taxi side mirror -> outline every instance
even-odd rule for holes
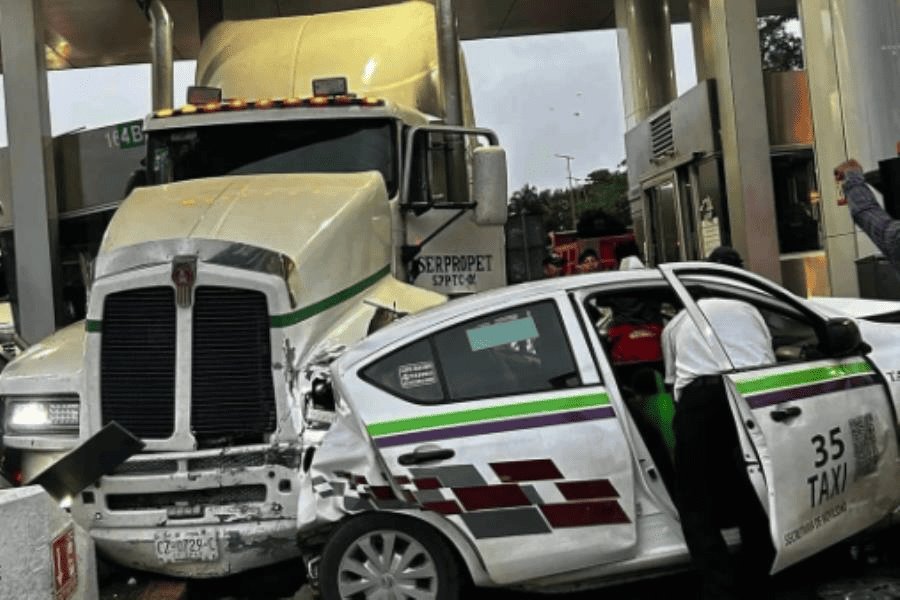
[[[823,350],[827,357],[838,358],[858,354],[866,354],[872,350],[863,340],[856,322],[848,318],[831,318],[825,324]]]
[[[474,219],[479,226],[505,225],[507,221],[507,166],[505,150],[498,146],[486,146],[477,148],[473,151],[473,200],[475,202]]]

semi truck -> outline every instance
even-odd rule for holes
[[[196,84],[186,105],[153,111],[143,122],[147,168],[133,179],[135,187],[114,213],[91,264],[86,317],[28,348],[0,374],[4,422],[3,446],[18,452],[25,481],[113,420],[142,440],[146,449],[71,499],[71,515],[90,532],[100,553],[118,564],[173,576],[214,578],[296,557],[298,478],[335,414],[319,376],[343,348],[397,318],[446,302],[448,297],[505,285],[506,157],[493,131],[474,127],[464,66],[461,61],[463,124],[446,125],[438,65],[434,6],[415,1],[383,7],[309,16],[220,23],[206,36],[197,61]]]

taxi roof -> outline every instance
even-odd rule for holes
[[[482,310],[488,312],[515,299],[524,303],[562,292],[567,293],[594,286],[622,284],[637,284],[663,281],[663,271],[674,271],[683,270],[691,276],[723,276],[732,279],[731,284],[736,288],[746,288],[752,281],[767,282],[764,278],[744,269],[716,263],[693,261],[694,262],[667,263],[660,267],[621,271],[611,271],[554,278],[508,286],[455,299],[447,303],[404,318],[360,341],[347,351],[337,362],[338,371],[343,372],[374,353],[403,342],[435,324],[450,320],[463,314],[477,313]],[[781,288],[785,294],[808,306],[804,300]],[[811,307],[812,312],[820,312]]]
[[[611,271],[541,280],[503,287],[454,299],[444,304],[404,318],[360,341],[338,359],[338,369],[343,372],[374,353],[403,341],[435,324],[450,320],[463,314],[476,313],[481,310],[489,311],[512,300],[519,300],[523,303],[550,296],[559,292],[569,292],[588,287],[621,283],[662,282],[662,273],[657,269],[638,269],[626,271]]]

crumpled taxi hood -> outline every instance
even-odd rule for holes
[[[376,172],[329,174],[273,174],[209,178],[136,189],[122,204],[111,221],[100,248],[101,255],[141,243],[170,239],[201,239],[234,242],[267,249],[294,258],[297,265],[306,247],[320,236],[333,237],[335,224],[350,219],[357,221],[357,225],[373,227],[389,242],[390,230],[387,193],[381,175]]]

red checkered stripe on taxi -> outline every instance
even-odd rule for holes
[[[372,485],[365,477],[345,472],[335,472],[335,481],[319,477],[313,480],[314,489],[322,497],[342,496],[345,510],[352,512],[371,510],[421,509],[460,519],[477,539],[522,535],[545,534],[564,528],[624,524],[631,522],[619,502],[619,493],[609,479],[567,480],[551,459],[527,460],[489,463],[499,483],[489,484],[474,465],[452,465],[429,468],[410,468],[410,475],[393,477],[393,485]]]

